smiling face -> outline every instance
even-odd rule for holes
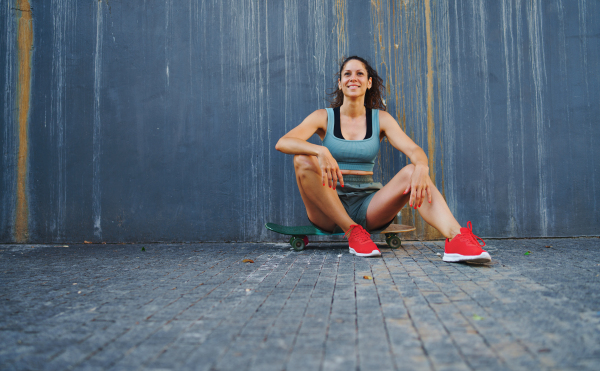
[[[360,61],[355,59],[351,59],[343,66],[338,83],[338,88],[343,92],[344,96],[353,97],[364,96],[368,88],[370,88],[372,84],[372,79],[366,75],[368,75],[365,65]]]

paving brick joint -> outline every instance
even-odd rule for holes
[[[442,262],[443,242],[405,241],[397,251],[382,246],[382,258],[361,258],[351,255],[343,241],[318,242],[297,253],[284,244],[234,243],[111,245],[0,245],[0,370],[168,369],[189,370],[600,370],[600,238],[575,238],[565,239],[489,240],[487,248],[494,260],[490,265],[450,264]]]

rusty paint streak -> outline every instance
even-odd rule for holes
[[[433,75],[432,58],[433,50],[431,30],[431,17],[430,0],[425,0],[426,32],[427,58],[427,133],[428,151],[430,174],[432,180],[435,184],[435,125],[433,115]]]
[[[436,2],[428,0],[420,2],[381,0],[371,0],[371,8],[373,35],[373,45],[380,76],[386,81],[389,108],[393,109],[400,126],[415,142],[423,147],[427,144],[428,163],[432,179],[435,183],[439,164],[436,163],[443,160],[443,152],[438,159],[438,153],[442,143],[436,143],[442,134],[442,74],[433,75],[440,62],[439,45],[445,41],[445,30],[441,28],[442,34],[438,32],[439,22]],[[410,237],[429,240],[442,238],[441,234],[422,220],[414,210],[405,207],[401,212],[402,223],[415,225],[416,230]],[[393,177],[394,161],[395,157],[389,145],[384,145],[380,154],[378,163],[383,182]],[[436,94],[439,114],[438,124],[435,123]],[[441,181],[441,191],[444,192],[443,162],[442,166]],[[437,91],[434,91],[434,78],[438,80]],[[440,36],[444,41],[438,40]]]
[[[18,101],[17,100],[19,141],[17,175],[17,196],[16,215],[14,227],[14,237],[17,242],[25,242],[28,238],[29,231],[28,226],[29,213],[28,208],[27,181],[28,153],[28,119],[30,107],[31,79],[31,52],[33,45],[33,31],[31,7],[28,0],[16,0],[16,8],[19,15],[18,22],[17,40],[18,58],[18,77],[17,81]]]
[[[337,56],[339,61],[345,56],[346,50],[346,34],[345,27],[346,17],[345,13],[346,5],[346,0],[336,0],[335,3],[336,25],[337,39]]]
[[[441,187],[439,190],[443,197],[446,199],[445,195],[444,166],[444,152],[442,136],[442,128],[444,123],[443,121],[444,115],[442,103],[442,83],[441,79],[442,73],[437,73],[436,77],[437,81],[438,109],[438,125],[437,129],[439,133],[440,159],[441,181]],[[439,31],[434,27],[435,41],[435,52],[436,68],[440,69],[439,52],[439,48],[440,44],[438,39]],[[434,16],[434,24],[439,25],[437,18]],[[434,15],[437,16],[438,12],[434,12]]]
[[[436,174],[435,163],[436,148],[435,125],[433,114],[434,110],[434,106],[433,98],[434,94],[433,87],[433,50],[434,46],[433,41],[432,30],[435,34],[436,44],[435,43],[436,63],[438,60],[437,33],[431,26],[432,12],[430,6],[430,0],[425,1],[426,25],[427,51],[427,122],[429,163],[431,178],[435,185]],[[430,240],[440,239],[444,237],[439,231],[427,223],[423,223],[425,226],[425,239]],[[438,88],[438,106],[440,110],[438,125],[437,129],[441,132],[441,108],[440,73],[437,74]],[[441,166],[442,172],[442,185],[443,183],[443,166]],[[442,186],[441,192],[444,197],[444,190]]]

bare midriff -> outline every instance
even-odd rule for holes
[[[340,170],[343,176],[344,175],[373,175],[373,172],[357,170]]]

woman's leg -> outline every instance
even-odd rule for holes
[[[333,230],[336,225],[346,232],[354,222],[348,215],[335,190],[327,186],[323,186],[320,167],[315,156],[301,155],[294,155],[294,164],[297,182],[300,193],[306,208],[309,219],[319,227],[329,231]]]
[[[370,230],[376,229],[384,225],[394,218],[400,210],[410,200],[410,193],[403,194],[404,190],[410,185],[412,174],[414,170],[414,165],[410,164],[405,167],[387,184],[373,196],[367,210],[367,225]],[[460,226],[449,209],[445,200],[435,186],[430,189],[432,196],[432,202],[430,203],[425,200],[421,207],[417,208],[425,221],[438,230],[447,238],[451,239],[456,235],[460,233]]]

